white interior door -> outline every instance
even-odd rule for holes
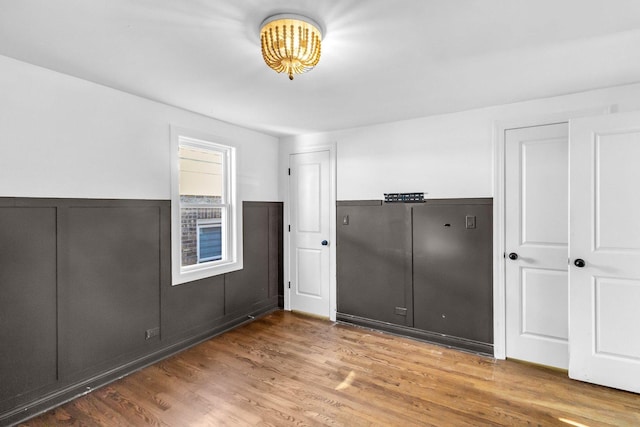
[[[569,377],[581,380],[636,392],[640,392],[640,135],[640,112],[571,120],[570,157],[570,351]]]
[[[330,317],[330,254],[329,247],[332,243],[330,239],[330,151],[325,151],[290,154],[290,247],[291,285],[289,299],[291,309],[319,315],[325,317]]]
[[[568,365],[568,281],[567,268],[568,246],[568,124],[563,123],[505,130],[505,226],[506,330],[506,357],[567,369]]]

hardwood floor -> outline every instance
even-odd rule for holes
[[[498,361],[411,340],[287,312],[279,311],[217,337],[157,364],[140,371],[24,423],[30,426],[72,425],[85,426],[143,425],[170,426],[248,425],[253,426],[321,425],[342,426],[481,426],[488,425],[640,426],[640,395],[615,390],[570,380],[563,372],[511,361]]]

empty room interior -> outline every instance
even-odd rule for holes
[[[633,0],[135,0],[0,0],[0,426],[252,425],[415,426],[555,425],[584,427],[640,425],[640,167],[640,2]]]

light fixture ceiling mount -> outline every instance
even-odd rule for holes
[[[314,68],[319,62],[321,51],[321,41],[323,34],[320,25],[315,21],[305,16],[294,14],[277,14],[269,17],[263,21],[260,28],[262,55],[266,64],[275,71],[279,73],[286,72],[290,80],[294,79],[294,74],[302,74]]]

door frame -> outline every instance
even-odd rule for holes
[[[493,138],[494,163],[493,172],[494,176],[493,183],[493,244],[494,252],[493,275],[494,353],[495,359],[506,359],[506,285],[505,274],[506,264],[504,256],[505,250],[505,228],[506,224],[505,197],[505,132],[509,129],[539,126],[569,122],[570,119],[589,116],[611,114],[615,109],[615,104],[606,106],[548,114],[538,115],[503,121],[494,121],[493,126]]]
[[[283,240],[284,246],[283,266],[284,270],[284,309],[291,312],[291,290],[288,286],[291,280],[291,235],[288,231],[291,217],[290,212],[291,207],[290,198],[290,181],[288,173],[290,155],[329,151],[329,173],[330,177],[329,188],[330,192],[329,199],[330,206],[329,211],[330,218],[329,223],[330,230],[329,235],[329,305],[329,320],[336,321],[337,303],[336,258],[336,212],[337,182],[336,178],[337,172],[337,142],[315,143],[309,144],[295,143],[288,147],[284,147],[281,158],[282,168],[286,184],[280,188],[287,188],[283,196],[284,205],[283,214],[283,231],[286,235]]]

